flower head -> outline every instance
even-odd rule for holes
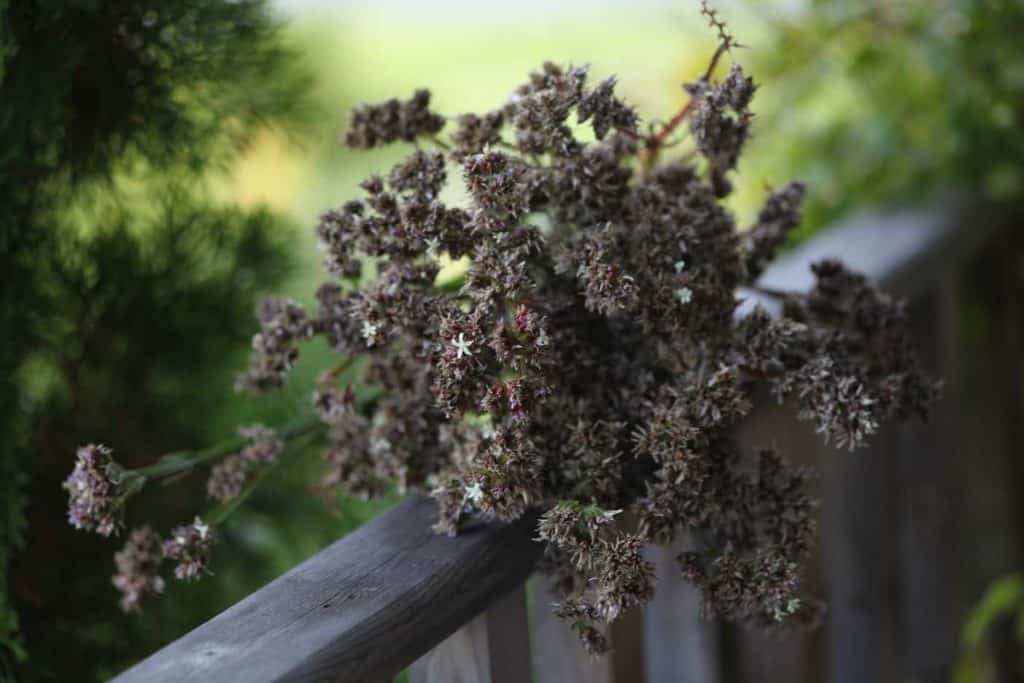
[[[159,536],[148,525],[132,531],[124,547],[114,555],[117,572],[112,578],[112,584],[122,593],[121,607],[124,612],[141,612],[141,603],[146,596],[163,593],[165,583],[159,572],[162,556]]]
[[[175,527],[172,531],[171,537],[163,542],[163,550],[164,556],[177,562],[174,572],[176,577],[181,580],[194,580],[208,572],[208,564],[210,552],[214,539],[214,535],[211,529],[198,515],[192,525]]]
[[[473,353],[470,348],[472,341],[465,339],[464,333],[460,333],[457,339],[452,339],[452,344],[457,353],[457,358],[461,359],[464,355],[472,357]]]
[[[376,342],[376,338],[379,331],[379,325],[373,323],[368,321],[363,321],[361,330],[361,334],[365,341],[367,346],[372,347]]]
[[[483,489],[479,483],[473,483],[473,484],[466,486],[465,493],[467,499],[476,504],[480,503],[483,498]]]
[[[88,445],[78,449],[75,467],[62,486],[69,494],[68,519],[75,528],[98,533],[104,536],[115,534],[121,526],[121,509],[127,472],[111,458],[112,450],[102,445]]]
[[[238,453],[227,456],[224,460],[212,468],[207,484],[207,492],[210,497],[220,501],[226,501],[239,496],[249,480],[253,470],[262,466],[275,463],[286,446],[274,430],[259,424],[239,427],[239,435],[251,442]]]

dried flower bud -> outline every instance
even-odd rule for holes
[[[165,583],[159,572],[163,557],[159,535],[147,526],[133,530],[123,548],[114,555],[117,572],[112,578],[112,583],[122,594],[120,606],[124,612],[141,612],[141,604],[147,596],[160,594],[164,591]]]
[[[235,498],[241,493],[247,483],[251,466],[251,462],[240,455],[236,454],[227,457],[220,463],[213,467],[207,482],[207,493],[209,497],[222,502]]]
[[[578,107],[578,121],[583,123],[591,119],[596,138],[600,141],[604,139],[610,129],[614,129],[636,134],[638,117],[633,108],[627,105],[614,96],[614,88],[617,80],[613,77],[605,80],[595,89],[583,97]]]
[[[745,235],[743,247],[745,255],[748,278],[754,281],[763,271],[765,266],[775,255],[777,249],[783,245],[791,230],[801,222],[801,207],[806,189],[804,183],[792,182],[780,189],[771,191],[759,214],[757,222]]]
[[[210,553],[214,540],[213,530],[197,516],[191,525],[177,527],[172,530],[170,538],[163,541],[162,549],[165,557],[177,562],[174,572],[177,579],[190,581],[195,580],[209,572],[208,567]]]
[[[128,473],[112,459],[112,450],[102,445],[88,445],[78,449],[74,469],[64,482],[63,487],[69,495],[68,520],[75,528],[95,532],[104,536],[116,534],[122,525],[122,505]]]
[[[362,105],[354,110],[351,115],[345,141],[348,146],[360,149],[369,149],[380,145],[402,140],[411,142],[419,136],[436,134],[444,127],[445,118],[429,110],[430,98],[430,91],[421,89],[416,91],[411,99],[404,101],[392,99],[377,105]]]
[[[710,86],[702,81],[690,85],[689,90],[698,102],[691,120],[691,128],[698,148],[712,166],[717,196],[722,196],[728,192],[723,175],[736,167],[742,148],[749,136],[751,114],[748,107],[756,88],[752,80],[744,75],[740,65],[734,65],[726,78],[718,86]]]
[[[242,450],[240,455],[244,459],[257,465],[265,465],[275,463],[286,445],[278,436],[276,431],[260,424],[240,427],[238,431],[241,437],[252,442]]]
[[[228,456],[212,468],[207,484],[207,492],[210,497],[223,502],[234,498],[241,494],[249,480],[254,469],[276,462],[279,456],[284,450],[285,444],[277,435],[275,431],[259,424],[239,427],[239,435],[251,442],[238,453]]]
[[[282,385],[287,375],[298,359],[297,343],[312,337],[316,330],[315,325],[303,308],[295,302],[285,298],[267,298],[261,302],[259,313],[261,332],[253,337],[253,354],[249,369],[236,381],[236,389],[258,393]]]
[[[466,114],[459,117],[457,130],[453,133],[452,138],[455,148],[453,155],[458,161],[462,161],[465,157],[482,153],[490,147],[501,141],[501,131],[505,123],[505,117],[503,112],[499,110],[479,116],[475,114]]]
[[[423,201],[431,201],[437,197],[446,179],[445,161],[443,155],[436,153],[431,154],[421,151],[416,151],[402,162],[394,167],[389,176],[389,184],[392,190],[401,195],[414,197]]]

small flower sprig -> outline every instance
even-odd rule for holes
[[[237,456],[247,463],[273,463],[283,449],[286,442],[322,428],[317,419],[308,419],[284,429],[279,438],[274,432],[259,425],[240,428],[240,438],[199,451],[183,451],[164,455],[150,466],[128,470],[115,461],[111,449],[101,444],[87,445],[78,450],[74,469],[62,485],[69,495],[68,520],[77,529],[95,532],[103,536],[116,535],[123,527],[123,509],[128,499],[142,490],[148,482],[156,481],[191,471],[201,465],[228,457],[229,462]],[[221,483],[225,478],[222,464],[214,469],[210,484],[211,496],[222,501],[234,497],[221,490],[226,484]],[[249,446],[240,447],[248,441]]]
[[[77,528],[107,536],[116,535],[123,527],[124,506],[129,498],[142,490],[147,483],[175,477],[217,460],[222,461],[213,467],[207,485],[210,496],[221,503],[208,514],[209,523],[197,515],[191,524],[176,527],[164,541],[147,525],[131,531],[125,546],[113,556],[117,570],[111,582],[122,593],[121,606],[125,612],[139,612],[145,599],[163,592],[166,584],[159,571],[164,558],[175,562],[174,574],[179,580],[193,581],[207,573],[210,553],[215,539],[215,527],[224,522],[277,462],[289,442],[323,430],[320,419],[309,419],[295,424],[278,433],[261,425],[239,428],[240,438],[200,451],[172,453],[145,468],[125,469],[113,459],[111,449],[101,445],[89,445],[79,449],[74,470],[63,485],[69,494],[69,522]]]

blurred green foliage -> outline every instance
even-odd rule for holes
[[[1021,655],[1024,651],[1024,574],[1014,574],[994,580],[969,615],[963,627],[962,638],[963,653],[954,676],[955,683],[983,683],[990,680],[1016,680],[1020,673]]]
[[[804,3],[745,3],[758,34],[752,41],[750,69],[765,86],[760,94],[758,136],[754,143],[754,169],[779,168],[806,181],[810,189],[805,233],[849,211],[870,204],[900,202],[930,196],[953,187],[999,199],[1020,199],[1024,188],[1024,60],[1020,59],[1019,37],[1024,29],[1024,5],[1014,0],[904,0],[900,2],[832,0],[810,0]]]
[[[315,118],[310,71],[286,41],[263,0],[0,0],[0,406],[0,679],[71,681],[104,679],[222,609],[331,541],[370,510],[347,504],[340,522],[305,487],[316,464],[311,447],[300,449],[279,470],[279,484],[252,498],[250,512],[230,521],[211,578],[195,587],[175,585],[143,618],[119,614],[110,580],[117,541],[75,532],[64,521],[65,497],[60,488],[78,444],[96,440],[113,446],[123,462],[136,467],[168,450],[197,446],[229,436],[241,420],[290,418],[309,398],[291,393],[260,404],[231,395],[232,376],[244,363],[256,299],[294,273],[294,229],[285,218],[260,207],[244,208],[219,200],[211,177],[228,169],[267,128],[285,137],[305,135]],[[144,516],[161,530],[191,518],[205,499],[202,475],[184,483],[184,491],[157,490],[130,506],[129,518]],[[314,369],[306,366],[296,381],[310,383]]]

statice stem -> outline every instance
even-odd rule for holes
[[[451,146],[437,135],[433,135],[428,138],[431,142],[441,149],[445,151],[451,151]]]
[[[199,451],[182,451],[165,455],[152,465],[131,471],[131,473],[148,479],[156,479],[173,475],[189,470],[202,463],[217,460],[240,450],[247,443],[241,438],[235,438]],[[323,423],[316,417],[310,417],[295,423],[280,432],[279,438],[286,442],[307,434],[321,427]]]
[[[219,526],[236,510],[242,505],[253,492],[267,477],[270,473],[278,468],[282,461],[280,460],[268,466],[263,468],[238,495],[213,509],[207,516],[208,522],[211,526]],[[317,420],[315,425],[311,428],[301,432],[297,432],[289,436],[287,431],[281,433],[280,438],[287,441],[292,440],[297,440],[303,436],[314,434],[317,428],[325,425],[322,421]]]

